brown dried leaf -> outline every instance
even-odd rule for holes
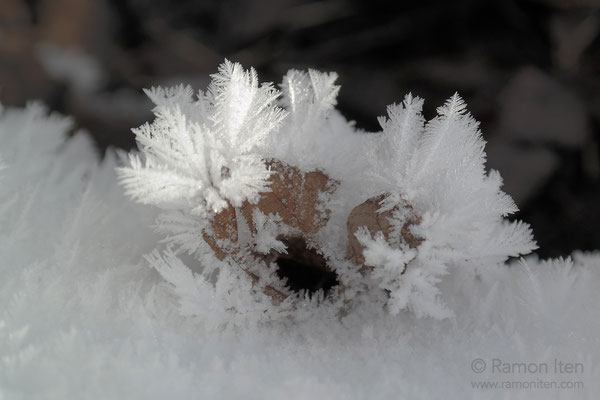
[[[369,232],[372,236],[378,232],[382,232],[386,241],[391,242],[390,238],[394,228],[390,221],[394,213],[400,209],[398,205],[391,209],[380,213],[381,203],[389,194],[383,194],[378,196],[370,198],[353,209],[349,215],[347,220],[348,246],[346,258],[355,264],[363,266],[360,272],[365,272],[373,267],[365,264],[365,258],[363,254],[364,248],[356,238],[355,234],[360,227],[366,227]],[[421,221],[420,217],[413,215],[407,219],[401,228],[400,235],[403,241],[411,248],[416,248],[422,243],[423,239],[413,234],[409,228],[413,225],[418,225]],[[406,209],[412,210],[412,206],[405,204]]]
[[[315,233],[326,224],[330,214],[329,210],[322,212],[319,206],[319,193],[333,193],[337,187],[338,183],[319,171],[312,171],[305,173],[299,169],[276,160],[271,160],[266,164],[274,172],[271,176],[269,185],[271,192],[262,193],[259,201],[256,205],[247,203],[242,206],[242,213],[252,228],[252,211],[257,208],[264,214],[279,214],[285,224],[291,227],[299,229],[303,234],[308,235]]]
[[[228,203],[228,207],[216,214],[210,223],[213,232],[203,232],[203,238],[212,249],[219,260],[223,260],[227,255],[227,249],[223,249],[217,244],[217,240],[227,239],[232,243],[232,248],[228,250],[236,253],[239,249],[237,246],[237,226],[235,209]]]
[[[303,172],[299,169],[276,160],[271,160],[266,163],[273,173],[269,179],[270,192],[262,193],[257,204],[245,202],[240,209],[241,214],[250,228],[254,230],[253,212],[256,208],[264,214],[278,214],[284,224],[301,231],[303,237],[308,238],[326,224],[330,214],[330,210],[325,209],[321,206],[319,197],[321,193],[333,193],[338,186],[338,182],[319,171]],[[213,251],[218,259],[223,260],[229,255],[236,255],[241,250],[238,245],[237,217],[235,208],[228,204],[228,207],[214,216],[210,223],[211,228],[203,233],[203,238]],[[265,286],[262,291],[278,303],[282,301],[288,296],[271,286]],[[252,272],[244,270],[252,280],[254,285],[258,283],[258,277]],[[232,244],[226,248],[221,246],[217,242],[223,239]]]

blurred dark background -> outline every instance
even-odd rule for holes
[[[313,1],[289,0],[175,1],[161,0],[0,0],[0,102],[6,106],[21,106],[31,99],[41,99],[53,110],[74,116],[77,126],[91,132],[101,152],[108,146],[130,148],[135,145],[130,129],[150,119],[150,105],[140,88],[184,82],[203,90],[224,57],[258,69],[261,80],[279,82],[288,68],[313,68],[340,73],[339,109],[362,129],[379,130],[375,117],[385,114],[386,105],[402,100],[407,91],[426,99],[425,116],[434,117],[436,107],[457,90],[467,101],[469,110],[480,122],[487,145],[489,167],[499,169],[505,180],[505,190],[514,197],[521,210],[516,217],[531,223],[543,257],[565,255],[576,249],[600,249],[600,29],[600,0],[514,0],[420,1],[416,2],[340,0]]]

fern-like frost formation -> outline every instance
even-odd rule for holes
[[[194,277],[214,284],[214,270],[233,272],[251,269],[254,275],[264,275],[261,284],[268,284],[291,296],[273,272],[276,267],[257,264],[251,259],[217,261],[201,235],[210,230],[210,221],[229,205],[239,209],[245,202],[256,203],[262,193],[270,191],[268,160],[277,159],[306,172],[316,169],[339,182],[339,188],[324,202],[332,212],[327,223],[313,238],[336,275],[340,285],[351,290],[339,291],[326,302],[338,308],[351,302],[361,302],[388,296],[385,305],[392,314],[409,309],[419,316],[448,317],[451,313],[440,297],[437,285],[443,276],[460,269],[478,273],[480,269],[501,265],[507,258],[529,253],[535,246],[529,227],[521,222],[507,222],[504,217],[518,210],[511,198],[501,190],[502,181],[498,172],[485,170],[484,143],[476,121],[468,113],[462,99],[456,94],[438,109],[438,116],[427,122],[421,114],[423,100],[408,94],[402,103],[388,107],[388,116],[379,118],[383,132],[369,133],[358,130],[335,110],[338,89],[335,73],[290,71],[284,78],[279,92],[270,84],[259,85],[255,70],[244,71],[241,65],[225,61],[208,90],[195,96],[190,87],[156,88],[147,92],[156,105],[154,121],[134,130],[141,153],[130,156],[130,166],[120,169],[121,181],[129,195],[140,202],[157,206],[165,210],[156,223],[175,253],[192,253],[201,266]],[[395,238],[372,237],[365,229],[356,233],[372,273],[357,276],[358,266],[350,266],[346,257],[347,238],[345,221],[353,208],[367,199],[385,193],[380,212],[407,204],[421,222],[412,227],[412,233],[420,238],[420,246],[411,249],[398,234],[407,216],[397,211],[389,218]],[[281,252],[281,227],[271,223],[271,234],[265,234],[263,226],[240,226],[248,223],[237,218],[237,231],[262,229],[262,234],[245,242],[265,253],[273,249]],[[171,268],[189,268],[177,261]],[[266,306],[280,312],[286,307]],[[169,255],[160,262],[169,264]],[[291,298],[284,306],[294,306]]]

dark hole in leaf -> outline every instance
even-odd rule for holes
[[[287,254],[278,254],[275,261],[278,266],[277,274],[282,279],[286,279],[288,287],[294,291],[298,292],[302,290],[306,290],[311,295],[321,288],[326,296],[332,287],[338,285],[337,275],[328,267],[326,259],[314,249],[309,247],[304,238],[300,237],[292,237],[290,238],[279,238],[287,247]]]

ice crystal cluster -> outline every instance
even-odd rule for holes
[[[327,398],[454,399],[477,398],[543,399],[595,399],[600,386],[600,254],[575,252],[571,258],[541,261],[534,256],[506,262],[506,257],[529,251],[533,246],[527,227],[501,219],[515,207],[501,191],[498,173],[485,174],[483,146],[477,127],[456,95],[439,110],[439,116],[426,124],[420,114],[421,100],[410,97],[390,108],[381,133],[360,132],[335,110],[335,74],[289,72],[278,94],[272,86],[259,86],[255,74],[225,63],[208,92],[194,98],[187,87],[149,92],[157,105],[155,122],[137,130],[141,153],[128,156],[110,151],[99,161],[86,134],[72,131],[70,119],[51,114],[38,104],[0,111],[0,395],[1,399]],[[328,290],[296,291],[278,274],[275,258],[293,255],[323,261],[338,282]],[[473,361],[481,359],[489,366],[495,358],[507,363],[548,364],[548,374],[505,374],[473,368]],[[579,383],[576,388],[480,389],[477,383],[505,381]],[[286,198],[285,203],[301,205],[312,218],[302,221],[272,195],[300,193]],[[568,375],[552,369],[556,361],[579,364],[584,368]],[[312,251],[294,253],[301,237]],[[118,179],[130,194],[146,205],[130,201]],[[286,178],[298,185],[285,186]]]
[[[237,280],[250,270],[257,287],[257,301],[263,301],[264,287],[275,288],[288,299],[277,310],[291,309],[306,293],[295,295],[276,274],[277,264],[247,255],[216,260],[213,249],[203,239],[203,235],[216,235],[210,223],[229,207],[234,209],[236,238],[242,252],[257,249],[264,254],[274,250],[285,253],[287,247],[278,238],[294,228],[279,220],[276,210],[254,210],[260,214],[251,221],[241,216],[243,205],[257,203],[263,194],[271,191],[269,176],[280,172],[269,169],[268,160],[277,160],[307,173],[316,169],[337,183],[334,190],[320,192],[318,205],[329,212],[327,220],[309,239],[327,261],[328,266],[337,276],[339,290],[331,292],[325,302],[339,308],[363,301],[381,302],[393,314],[409,309],[420,316],[447,317],[451,313],[440,297],[437,285],[441,278],[457,269],[467,269],[476,274],[480,268],[492,268],[503,263],[509,257],[529,253],[535,246],[528,225],[518,222],[507,222],[503,217],[517,210],[514,203],[501,189],[502,179],[497,171],[486,172],[484,146],[476,121],[467,113],[462,99],[455,94],[438,111],[438,116],[427,122],[421,114],[422,100],[408,94],[402,103],[388,107],[388,116],[380,118],[383,132],[369,133],[359,131],[334,109],[339,88],[332,73],[290,71],[284,78],[279,92],[270,84],[259,85],[256,71],[225,61],[207,91],[194,96],[190,87],[158,88],[147,92],[155,104],[156,120],[135,130],[141,154],[131,155],[131,166],[120,170],[121,180],[130,196],[142,203],[163,209],[156,224],[169,245],[164,257],[155,252],[149,260],[169,280],[175,274],[202,281],[199,286],[214,282],[217,269],[216,286],[233,284],[222,280],[236,280],[232,290],[239,292]],[[390,235],[358,226],[356,231],[347,232],[348,217],[353,208],[375,196],[382,196],[374,215],[389,211]],[[367,271],[346,258],[349,234],[356,236],[362,247]],[[192,253],[201,266],[193,277],[175,256],[183,252]],[[400,233],[410,215],[421,222],[411,224],[411,234],[419,238],[419,246],[410,246]]]

